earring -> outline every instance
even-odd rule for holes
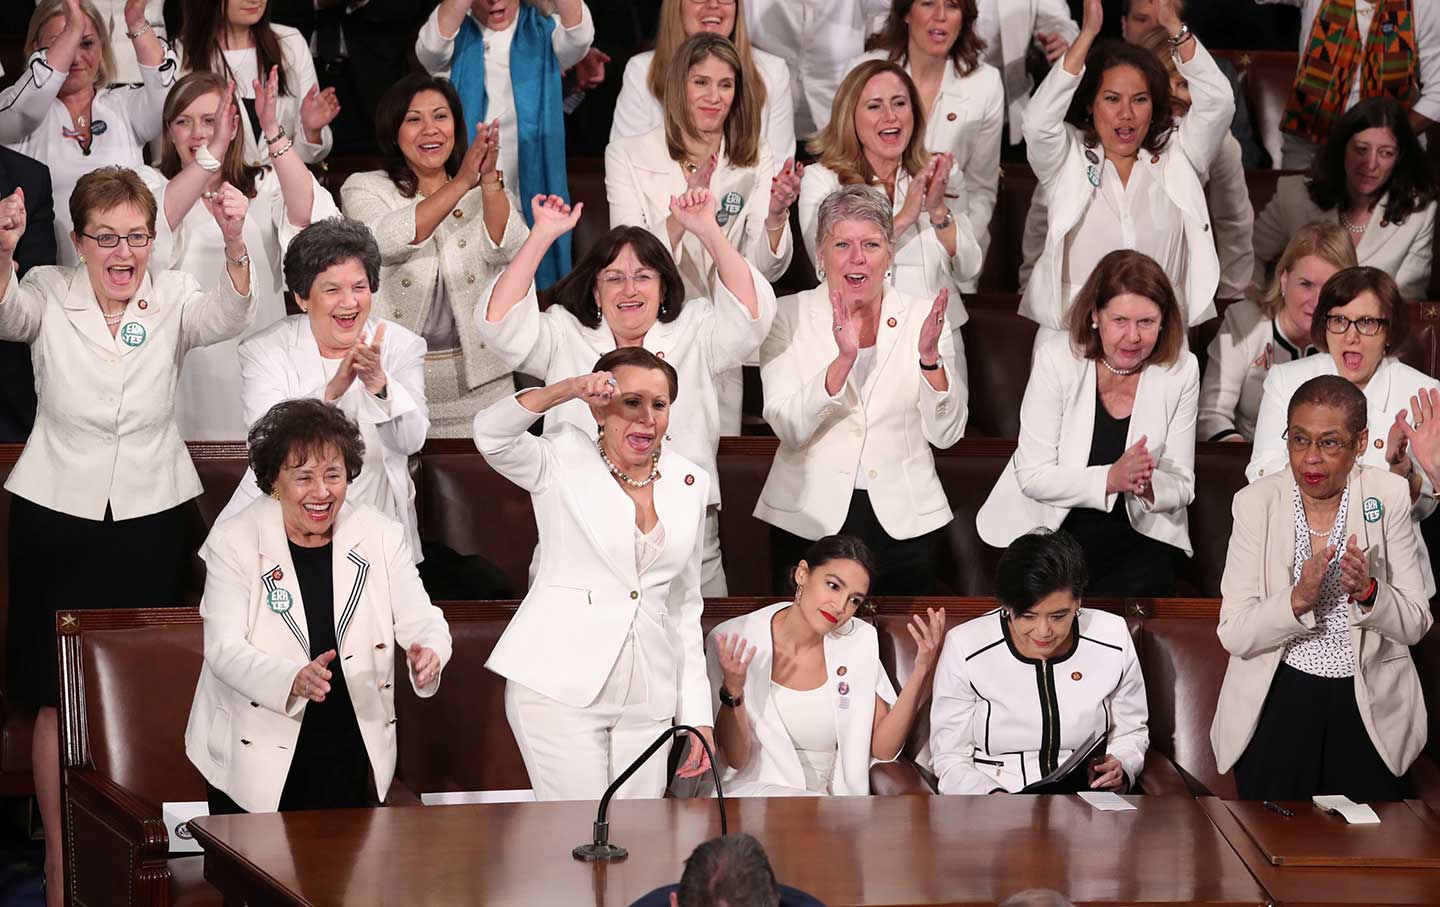
[[[79,264],[83,266],[86,262],[86,257],[82,254],[78,256],[78,260]]]
[[[822,265],[816,268],[817,278],[823,283],[825,280],[825,271]]]
[[[603,439],[604,433],[604,428],[603,424],[597,424],[597,437]]]
[[[280,493],[278,488],[272,488],[270,495],[271,498],[278,501],[280,498]]]
[[[662,301],[659,307],[659,315],[663,317],[668,314],[669,308],[667,301]]]
[[[794,603],[799,606],[803,590],[803,585],[797,584],[796,590],[794,598]]]
[[[887,269],[885,273],[884,278],[886,282],[891,282],[893,278],[893,269]]]
[[[1091,326],[1092,330],[1098,330],[1098,326],[1097,322],[1093,321],[1092,320]]]

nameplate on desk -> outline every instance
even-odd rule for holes
[[[162,814],[169,837],[168,845],[170,853],[200,853],[204,851],[190,831],[187,824],[191,819],[209,814],[207,801],[175,801],[162,803]]]
[[[1306,866],[1400,868],[1440,868],[1440,824],[1433,815],[1421,815],[1428,807],[1400,802],[1370,804],[1380,823],[1350,824],[1341,816],[1328,814],[1321,807],[1306,801],[1287,801],[1279,805],[1293,813],[1289,817],[1266,807],[1261,801],[1228,801],[1224,804],[1269,863],[1278,866]]]

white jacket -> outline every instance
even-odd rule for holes
[[[1075,356],[1066,334],[1044,339],[1037,347],[1021,410],[1021,426],[1017,449],[978,514],[975,524],[985,543],[1002,548],[1035,527],[1059,528],[1071,509],[1082,507],[1109,512],[1116,496],[1106,491],[1109,465],[1088,466],[1094,428],[1098,363]],[[1197,403],[1199,388],[1198,364],[1192,354],[1183,351],[1171,366],[1147,365],[1141,370],[1125,443],[1128,448],[1144,436],[1157,466],[1151,480],[1154,504],[1127,492],[1124,507],[1136,532],[1191,553],[1186,509],[1195,496],[1194,456]]]
[[[1024,127],[1028,158],[1039,181],[1036,192],[1043,192],[1050,212],[1045,246],[1025,289],[1019,312],[1044,327],[1064,331],[1064,316],[1071,300],[1061,298],[1065,248],[1069,235],[1094,199],[1096,188],[1087,176],[1087,168],[1097,168],[1104,149],[1086,149],[1082,132],[1063,120],[1084,74],[1071,75],[1062,64],[1054,66],[1026,109]],[[1213,302],[1220,279],[1220,267],[1202,183],[1229,129],[1235,107],[1232,88],[1207,51],[1195,38],[1195,54],[1189,62],[1178,65],[1190,85],[1194,102],[1159,155],[1165,193],[1182,214],[1188,263],[1184,280],[1172,280],[1188,325],[1194,326],[1215,317]],[[1087,152],[1097,159],[1093,163],[1085,157]]]
[[[874,366],[862,387],[853,370],[838,393],[831,395],[825,389],[826,371],[837,354],[827,287],[823,286],[780,300],[775,325],[760,351],[765,418],[781,441],[754,513],[757,518],[801,537],[815,539],[839,531],[848,513],[857,470],[865,470],[871,502],[884,532],[897,539],[913,538],[949,523],[953,516],[937,474],[931,445],[948,449],[962,436],[968,416],[968,393],[962,359],[954,345],[955,332],[945,325],[939,337],[940,364],[950,384],[944,393],[935,391],[923,377],[918,360],[918,339],[932,302],[888,287],[882,300]]]
[[[1281,334],[1273,318],[1265,316],[1255,302],[1245,299],[1228,306],[1222,317],[1222,324],[1207,350],[1207,366],[1201,383],[1197,436],[1200,440],[1219,441],[1237,433],[1247,441],[1253,441],[1266,378],[1271,368],[1299,358],[1310,347],[1308,339],[1297,349]]]
[[[1057,34],[1072,43],[1079,34],[1079,27],[1073,19],[1065,0],[979,0],[976,32],[986,44],[985,61],[1001,73],[1010,124],[1009,143],[1018,145],[1023,139],[1021,129],[1024,113],[1030,99],[1032,84],[1026,65],[1026,58],[1038,32]]]
[[[805,790],[805,776],[793,741],[770,697],[774,651],[770,625],[775,614],[793,602],[783,601],[721,623],[708,634],[706,648],[710,687],[716,693],[711,707],[719,709],[718,691],[724,682],[718,659],[718,634],[737,635],[756,648],[747,673],[743,696],[752,742],[748,765],[738,770],[724,764],[723,749],[717,753],[723,766],[722,783],[726,796],[757,796],[770,785]],[[876,696],[892,706],[898,696],[880,659],[877,630],[870,623],[852,617],[848,634],[831,633],[823,638],[827,696],[833,708],[838,743],[830,793],[837,796],[864,796],[870,794],[869,770],[872,764],[872,737]],[[840,695],[836,678],[845,680],[853,695]]]
[[[249,812],[273,812],[279,804],[308,700],[290,695],[295,675],[311,660],[305,611],[284,528],[280,502],[259,497],[234,518],[216,526],[208,540],[206,589],[200,608],[204,624],[204,660],[185,734],[186,754],[204,778]],[[338,652],[329,669],[343,672],[374,775],[377,794],[384,800],[394,775],[396,754],[394,690],[395,647],[405,651],[413,642],[434,650],[444,667],[451,657],[451,637],[442,612],[432,605],[418,575],[403,527],[370,509],[346,504],[339,514],[333,541],[333,590]],[[290,592],[291,607],[279,614],[267,604],[272,587]],[[427,688],[413,688],[422,699],[438,691],[439,677]]]
[[[596,450],[593,428],[586,434],[571,426],[539,439],[526,430],[536,417],[511,396],[482,411],[475,418],[475,443],[491,467],[530,494],[539,536],[539,567],[534,583],[485,664],[487,668],[534,691],[578,709],[590,705],[599,694],[632,628],[640,651],[652,718],[696,726],[714,725],[701,628],[700,568],[710,476],[666,444],[659,461],[661,476],[653,485],[654,506],[665,533],[663,553],[640,575],[636,569],[634,504],[611,476]]]

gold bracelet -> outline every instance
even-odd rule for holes
[[[272,162],[290,151],[294,146],[294,141],[290,140],[280,150],[271,152],[270,157]]]

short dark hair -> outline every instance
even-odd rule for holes
[[[962,23],[960,32],[949,54],[950,61],[960,76],[969,75],[977,69],[987,45],[977,32],[978,8],[977,0],[959,0]],[[905,20],[916,0],[894,0],[882,30],[866,39],[865,50],[886,50],[890,62],[908,63],[909,27]]]
[[[706,841],[697,847],[686,861],[679,885],[678,900],[683,907],[779,907],[780,897],[775,875],[763,847],[755,838],[748,834],[734,833]]]
[[[1157,304],[1161,311],[1161,329],[1148,362],[1166,366],[1176,361],[1183,349],[1187,328],[1170,281],[1161,266],[1144,253],[1121,249],[1106,254],[1092,271],[1073,302],[1067,317],[1071,346],[1076,355],[1086,359],[1098,359],[1103,354],[1099,334],[1092,326],[1092,311],[1101,312],[1116,297],[1127,294],[1141,296]]]
[[[377,105],[375,116],[376,139],[386,174],[405,198],[414,198],[418,190],[418,178],[399,147],[398,133],[415,97],[423,91],[434,91],[442,95],[449,107],[454,129],[454,144],[444,166],[447,176],[454,178],[468,149],[468,137],[471,126],[465,122],[462,103],[457,91],[449,80],[422,73],[413,73],[403,78],[383,94]]]
[[[601,356],[594,365],[592,372],[606,371],[612,372],[621,367],[634,367],[659,371],[666,377],[672,406],[678,396],[678,374],[673,366],[653,353],[641,347],[618,347]]]
[[[1002,554],[997,567],[996,596],[1000,604],[1016,615],[1030,611],[1039,601],[1056,592],[1069,591],[1077,600],[1082,597],[1088,582],[1088,571],[1083,550],[1073,536],[1066,531],[1038,528],[1015,539]]]
[[[1341,410],[1344,414],[1346,430],[1355,435],[1367,428],[1368,422],[1367,400],[1362,390],[1350,381],[1337,375],[1322,375],[1310,379],[1301,385],[1292,395],[1288,403],[1286,416],[1287,428],[1293,419],[1295,411],[1302,405],[1314,405],[1330,407]]]
[[[1386,355],[1398,355],[1410,339],[1410,329],[1408,308],[1392,276],[1383,270],[1368,266],[1358,266],[1337,271],[1323,286],[1312,318],[1311,329],[1311,342],[1319,349],[1328,351],[1328,333],[1325,320],[1333,309],[1345,306],[1367,291],[1373,293],[1381,303],[1382,315],[1389,320],[1385,328]]]
[[[303,462],[332,448],[340,453],[345,463],[348,481],[352,482],[361,472],[365,450],[358,426],[338,408],[312,398],[282,401],[271,408],[252,426],[248,434],[249,458],[257,486],[267,495],[273,491],[280,472],[290,462]]]
[[[583,325],[594,329],[601,324],[601,313],[594,297],[596,283],[599,273],[616,259],[625,246],[630,246],[642,265],[657,272],[661,281],[660,311],[657,320],[667,323],[678,317],[685,300],[684,284],[672,255],[651,232],[637,226],[621,226],[613,228],[598,240],[574,266],[571,271],[552,286],[550,292],[553,303],[563,306]]]
[[[284,256],[283,271],[287,290],[301,298],[308,297],[318,276],[330,267],[352,260],[358,260],[364,268],[372,293],[378,290],[381,262],[380,252],[373,234],[365,224],[343,217],[332,217],[313,222],[298,233],[290,243]]]
[[[1151,122],[1141,146],[1154,155],[1164,149],[1174,126],[1169,77],[1163,66],[1153,53],[1117,39],[1105,39],[1094,44],[1085,60],[1085,70],[1066,116],[1066,121],[1083,131],[1086,146],[1093,147],[1100,142],[1090,109],[1096,99],[1105,73],[1120,66],[1129,66],[1139,70],[1146,82],[1151,99]]]
[[[816,541],[804,552],[803,559],[811,572],[828,563],[838,560],[849,560],[857,563],[865,570],[872,585],[880,573],[874,554],[864,541],[855,536],[835,534],[823,537]],[[874,612],[874,603],[868,599],[859,610],[868,616]],[[799,567],[796,563],[791,570],[791,585],[794,586],[794,569]]]
[[[1324,211],[1336,210],[1348,201],[1348,185],[1345,166],[1345,156],[1349,141],[1358,133],[1373,128],[1388,128],[1396,138],[1397,158],[1390,178],[1377,192],[1377,197],[1388,193],[1386,219],[1398,224],[1428,205],[1436,197],[1435,178],[1430,163],[1416,136],[1404,107],[1391,97],[1373,97],[1361,101],[1344,113],[1331,131],[1312,162],[1307,187],[1312,201]]]

